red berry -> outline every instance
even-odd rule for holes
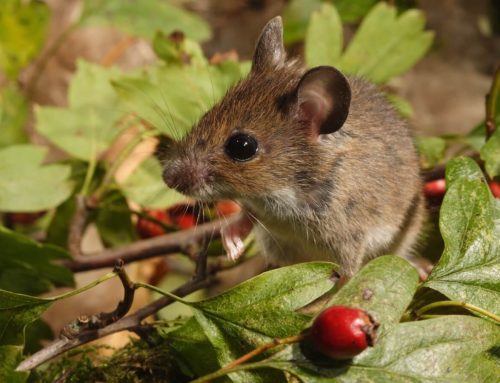
[[[187,229],[197,225],[197,219],[194,213],[193,206],[185,204],[180,204],[172,207],[168,209],[168,213],[171,218],[174,225],[182,229]]]
[[[315,349],[328,357],[335,359],[350,359],[365,350],[368,346],[372,346],[375,340],[375,334],[378,324],[371,318],[369,314],[362,310],[344,306],[333,306],[323,311],[315,320],[312,326],[309,336]]]
[[[136,226],[137,230],[139,234],[142,238],[149,238],[159,236],[165,234],[165,231],[163,227],[157,223],[144,217],[139,217]],[[144,212],[150,217],[154,219],[167,225],[171,225],[172,223],[171,218],[165,210],[149,210]]]
[[[440,197],[444,196],[446,189],[446,183],[445,179],[436,179],[438,180],[429,181],[425,183],[424,188],[424,192],[427,197]]]
[[[31,225],[39,218],[46,214],[45,210],[40,212],[32,213],[8,213],[7,216],[7,220],[13,223],[23,225]]]
[[[500,198],[500,183],[495,181],[490,181],[489,184],[490,189],[492,193],[495,198]]]

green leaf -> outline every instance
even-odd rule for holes
[[[166,34],[176,31],[183,31],[188,37],[197,41],[203,41],[209,39],[211,35],[209,27],[201,18],[196,15],[183,10],[173,5],[167,0],[108,0],[104,2],[100,0],[85,0],[84,5],[84,11],[81,20],[82,25],[88,25],[111,26],[121,31],[134,36],[142,37],[148,39],[152,39],[158,30]]]
[[[195,318],[190,318],[183,326],[178,329],[168,333],[167,337],[170,347],[177,362],[185,374],[193,378],[198,376],[202,376],[219,368],[215,351],[209,340],[206,336],[202,328]]]
[[[21,69],[29,63],[38,53],[42,47],[47,33],[50,14],[48,7],[45,3],[38,1],[30,0],[26,1],[18,0],[2,0],[0,3],[0,69],[11,79],[15,79],[18,75]]]
[[[67,249],[70,222],[73,216],[76,206],[76,201],[75,196],[82,188],[88,169],[89,164],[83,161],[77,160],[71,160],[67,162],[71,169],[71,180],[75,183],[73,195],[60,205],[57,208],[53,216],[47,231],[47,235],[46,242],[54,244]],[[102,181],[105,171],[104,167],[98,163],[91,181],[89,189],[89,193],[95,191]]]
[[[0,211],[13,212],[25,212],[45,210],[56,206],[66,199],[71,194],[71,186],[68,180],[70,170],[68,166],[56,164],[42,165],[47,149],[39,146],[31,145],[14,145],[0,150]]]
[[[41,319],[39,319],[27,326],[25,330],[25,336],[26,340],[25,345],[23,352],[26,356],[34,353],[38,351],[43,348],[46,343],[54,339],[54,334],[48,323]]]
[[[284,22],[284,42],[287,44],[291,44],[303,39],[306,33],[309,21],[310,15],[321,7],[322,0],[291,0],[285,9],[283,14]]]
[[[324,65],[336,65],[341,54],[343,45],[343,37],[342,24],[339,16],[335,8],[329,4],[324,4],[320,10],[313,12],[307,31],[305,42],[305,60],[308,66],[312,67]]]
[[[382,2],[375,6],[366,17],[339,62],[339,68],[349,74],[353,74],[363,77],[376,83],[385,83],[390,79],[405,72],[424,56],[432,44],[433,32],[423,31],[425,22],[424,15],[420,10],[409,10],[398,16],[395,9]]]
[[[383,256],[374,259],[365,266],[344,286],[332,297],[328,305],[345,305],[360,308],[368,312],[384,327],[398,322],[412,299],[418,285],[418,274],[414,267],[402,258],[394,256]]]
[[[110,84],[110,80],[120,74],[119,70],[115,68],[106,68],[79,60],[77,71],[69,87],[69,108],[51,107],[35,107],[36,130],[43,135],[50,141],[64,151],[79,159],[87,161],[98,157],[100,153],[108,148],[111,143],[122,131],[116,124],[125,111]]]
[[[500,128],[497,127],[494,133],[488,140],[484,146],[480,150],[481,159],[485,161],[485,168],[489,176],[492,178],[496,177],[500,175]]]
[[[22,235],[4,228],[0,226],[0,247],[2,250],[0,253],[0,289],[4,289],[15,292],[35,294],[43,293],[56,286],[70,286],[74,285],[72,273],[64,267],[53,263],[54,261],[71,258],[69,254],[56,246],[40,244]]]
[[[18,346],[6,345],[0,345],[0,359],[2,362],[0,365],[0,382],[17,383],[23,383],[27,381],[29,374],[28,372],[16,372],[15,370],[17,366],[22,360],[22,347]]]
[[[168,36],[161,32],[157,32],[152,43],[156,55],[168,65],[175,64],[175,65],[190,64],[200,66],[207,65],[207,60],[200,45],[195,41],[182,37],[174,37]]]
[[[235,83],[245,75],[246,65],[231,61],[225,61],[217,65],[200,65],[157,67],[140,76],[124,78],[112,82],[116,92],[128,107],[129,111],[136,114],[161,132],[175,139],[179,139],[189,132],[194,123],[222,97],[230,86]]]
[[[186,197],[172,189],[168,188],[162,180],[162,171],[160,163],[154,158],[150,157],[143,162],[126,180],[121,186],[126,197],[144,207],[155,209],[166,208],[186,200]]]
[[[438,263],[434,268],[424,285],[440,292],[452,300],[464,301],[500,315],[500,280],[498,276],[500,272],[500,227],[495,211],[495,202],[484,179],[480,168],[472,159],[461,157],[450,161],[447,166],[446,173],[447,191],[440,211],[440,229],[445,245],[445,249]]]
[[[22,294],[15,293],[3,290],[0,290],[0,346],[11,345],[23,346],[24,342],[24,335],[25,327],[39,318],[42,313],[53,303],[51,299],[38,298]]]
[[[370,10],[379,0],[359,0],[355,1],[349,0],[335,0],[334,3],[337,8],[339,14],[344,22],[355,22],[367,15]]]
[[[95,223],[102,241],[108,247],[123,245],[133,242],[137,238],[134,226],[131,219],[131,213],[126,200],[122,193],[118,190],[114,190],[105,195],[93,220]]]
[[[311,14],[319,9],[323,3],[332,3],[332,1],[316,0],[291,0],[288,4],[283,13],[284,19],[284,40],[286,44],[291,44],[303,39],[306,34]],[[365,16],[371,8],[378,0],[335,0],[333,3],[342,21],[347,22],[355,22]],[[322,39],[328,36],[323,35],[321,38]]]
[[[26,100],[17,87],[10,85],[0,90],[0,148],[10,145],[23,143],[27,142],[27,136],[24,130],[25,125],[28,115],[28,105]]]
[[[333,264],[324,262],[315,262],[295,265],[266,272],[243,283],[227,291],[220,295],[191,305],[195,310],[195,317],[213,346],[216,353],[219,366],[223,366],[259,345],[270,341],[274,338],[294,335],[300,332],[309,322],[310,318],[295,311],[329,291],[334,286],[331,279],[334,268]],[[276,377],[271,380],[266,380],[264,375],[259,377],[245,373],[231,375],[231,379],[238,382],[271,381],[282,381]]]
[[[420,156],[421,166],[426,169],[432,168],[438,164],[443,158],[445,153],[446,145],[446,140],[440,137],[426,137],[420,136],[416,138],[416,142],[417,146]]]
[[[297,346],[291,347],[261,363],[256,363],[257,366],[272,367],[287,371],[297,376],[305,383],[323,383],[392,382],[396,383],[451,382],[494,382],[500,372],[498,355],[494,355],[493,348],[499,345],[500,335],[497,325],[482,319],[466,316],[447,316],[442,318],[416,322],[403,323],[396,326],[379,339],[375,347],[369,348],[354,358],[351,363],[342,363],[331,361],[327,364],[316,364],[302,355]]]

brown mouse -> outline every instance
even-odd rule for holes
[[[171,148],[165,158],[164,179],[168,186],[202,201],[229,199],[237,200],[254,223],[256,238],[263,252],[275,263],[284,264],[316,260],[326,260],[338,263],[344,275],[351,276],[369,259],[386,253],[407,256],[411,253],[422,224],[424,210],[418,158],[410,129],[375,86],[357,78],[348,78],[333,67],[323,66],[305,70],[296,60],[287,60],[283,45],[281,17],[276,17],[265,26],[257,44],[250,74],[227,92],[223,99],[204,115],[187,136]],[[240,249],[236,245],[231,251],[237,253]]]

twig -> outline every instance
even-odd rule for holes
[[[119,278],[124,289],[124,297],[113,311],[109,312],[104,312],[90,317],[86,316],[81,316],[74,321],[64,327],[60,334],[67,338],[72,339],[89,330],[93,330],[105,327],[125,316],[130,309],[132,305],[137,286],[130,280],[123,266],[124,266],[123,261],[118,261],[114,267],[113,271]]]
[[[486,132],[486,139],[492,136],[495,131],[496,127],[496,110],[498,99],[500,92],[500,64],[498,64],[494,74],[494,78],[489,92],[486,96],[486,118],[485,122]]]
[[[166,297],[158,299],[137,311],[132,315],[124,317],[113,323],[103,328],[97,329],[92,329],[79,334],[76,338],[72,339],[65,337],[54,342],[29,357],[19,364],[16,371],[28,371],[72,349],[108,335],[125,330],[132,330],[140,326],[142,320],[158,311],[169,304],[173,303],[173,299]],[[173,291],[172,293],[178,296],[183,297],[203,288],[210,286],[216,281],[212,275],[208,275],[205,279],[198,281],[189,281]]]
[[[32,75],[28,82],[27,91],[28,98],[30,98],[36,88],[37,84],[47,65],[49,61],[58,51],[69,36],[80,26],[80,22],[78,22],[73,24],[68,27],[61,33],[50,47],[46,51],[35,65],[35,67]]]
[[[108,67],[114,64],[127,50],[135,41],[135,37],[131,36],[127,36],[116,44],[110,49],[106,53],[100,62],[101,66]]]
[[[183,253],[194,243],[202,241],[209,238],[220,238],[220,227],[230,224],[241,218],[239,213],[221,220],[213,221],[193,228],[149,239],[141,240],[126,246],[105,250],[96,254],[89,254],[84,257],[63,262],[62,264],[74,272],[85,271],[108,267],[112,267],[118,259],[123,260],[124,264],[157,256],[170,254]]]
[[[301,342],[305,337],[304,333],[297,335],[284,338],[278,338],[274,339],[270,342],[263,345],[251,351],[216,371],[191,381],[190,383],[197,383],[210,382],[211,380],[225,375],[236,367],[244,363],[258,355],[262,354],[268,350],[280,345],[290,344],[295,343]]]
[[[81,256],[81,244],[83,233],[87,224],[88,214],[89,210],[87,205],[85,196],[81,195],[77,195],[75,199],[76,204],[75,211],[71,220],[69,229],[68,242],[68,248],[71,254],[75,257]]]

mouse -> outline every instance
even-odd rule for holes
[[[252,223],[257,244],[270,263],[282,265],[311,261],[330,261],[340,265],[339,273],[348,278],[370,259],[385,254],[412,257],[425,214],[418,155],[410,127],[376,86],[362,79],[345,75],[332,66],[304,67],[298,59],[289,59],[284,48],[282,19],[278,15],[267,23],[258,39],[248,76],[229,89],[223,98],[202,116],[185,137],[169,144],[168,149],[162,151],[163,179],[169,187],[202,202],[230,199],[240,203],[246,221],[225,230],[225,245],[231,258],[237,258],[242,251],[241,231]]]

